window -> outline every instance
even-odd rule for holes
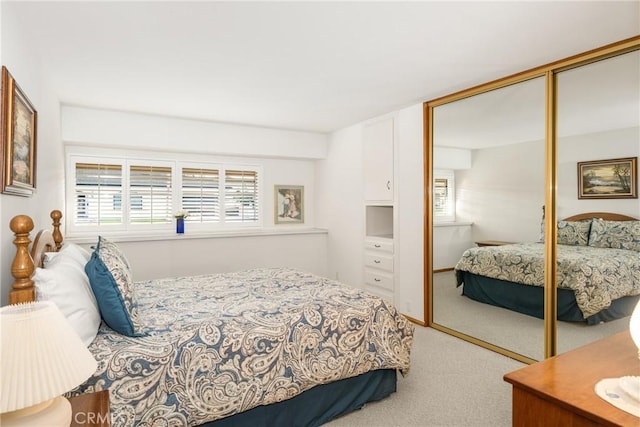
[[[123,219],[121,205],[117,201],[121,200],[123,188],[122,179],[122,165],[114,164],[88,163],[77,162],[75,166],[75,201],[72,211],[74,212],[75,224],[82,225],[122,224]]]
[[[249,223],[257,221],[258,217],[258,179],[256,171],[230,170],[225,170],[225,222],[230,223]]]
[[[451,222],[455,221],[455,178],[454,171],[450,170],[434,170],[433,199],[433,208],[434,222]]]
[[[219,173],[218,169],[192,168],[182,168],[182,208],[190,213],[187,222],[212,223],[220,222]]]
[[[172,171],[171,167],[165,166],[151,166],[131,165],[129,169],[129,218],[131,223],[142,224],[167,223],[172,222],[173,203],[172,200]]]
[[[102,159],[70,153],[68,159],[70,181],[67,185],[72,199],[73,209],[66,208],[74,214],[68,225],[70,231],[76,232],[102,230],[106,227],[112,231],[126,232],[131,231],[173,230],[174,213],[184,209],[190,213],[186,220],[202,231],[219,229],[224,227],[253,226],[261,224],[259,179],[261,175],[261,168],[257,166],[198,163],[180,161],[116,158],[111,157]]]

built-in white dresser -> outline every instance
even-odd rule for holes
[[[394,172],[394,143],[396,130],[393,117],[386,117],[366,124],[363,129],[363,142],[364,202],[365,228],[363,261],[363,280],[365,290],[378,295],[393,302],[395,289],[394,270],[395,261],[394,248],[395,209]]]
[[[376,237],[366,236],[364,242],[364,280],[366,289],[392,302],[394,294],[394,243],[392,238]]]

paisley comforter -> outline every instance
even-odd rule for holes
[[[631,250],[582,246],[557,245],[557,287],[573,290],[577,303],[585,318],[595,314],[611,305],[611,301],[621,297],[640,294],[640,252]],[[472,248],[465,251],[455,268],[456,272],[462,271],[493,278],[527,285],[544,286],[544,243],[525,243],[500,246]],[[462,284],[461,274],[456,273],[458,286]]]
[[[69,395],[109,388],[113,426],[177,426],[196,425],[233,415],[251,408],[288,399],[318,385],[380,369],[397,369],[405,375],[409,369],[409,355],[413,337],[413,325],[390,304],[379,298],[329,279],[291,269],[255,269],[242,272],[147,281],[135,283],[141,319],[147,329],[144,337],[129,337],[118,334],[103,324],[96,338],[89,348],[98,362],[97,372]]]

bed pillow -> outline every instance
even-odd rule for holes
[[[579,246],[588,246],[592,220],[588,220],[586,221],[558,221],[557,232],[557,244]]]
[[[593,220],[589,238],[589,246],[604,248],[626,249],[629,250],[640,251],[640,221],[611,221],[598,218]]]
[[[88,278],[84,270],[85,262],[81,262],[68,250],[62,250],[48,262],[46,268],[37,268],[33,277],[36,290],[36,300],[53,301],[70,323],[72,327],[78,334],[86,346],[89,346],[97,334],[101,321],[98,305],[90,286]]]
[[[43,266],[46,268],[50,261],[57,256],[62,253],[67,254],[77,260],[82,265],[83,269],[85,265],[89,260],[91,256],[91,252],[88,250],[76,244],[72,243],[65,243],[62,247],[59,252],[45,252],[43,259]]]
[[[557,244],[580,246],[588,246],[591,227],[591,220],[583,221],[564,221],[562,220],[557,223]],[[540,242],[544,244],[544,218],[541,225],[541,235]]]
[[[87,261],[88,262],[91,256],[91,251],[76,244],[72,243],[65,243],[62,247],[61,251],[68,251],[75,257],[79,260],[81,260],[85,265]]]
[[[137,299],[134,291],[132,273],[128,262],[124,254],[116,245],[103,237],[99,237],[98,244],[85,268],[87,274],[98,304],[102,317],[107,325],[121,334],[129,336],[138,336],[143,335],[141,326],[138,320],[138,308]]]

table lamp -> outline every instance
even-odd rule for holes
[[[80,338],[54,303],[49,301],[39,301],[30,303],[11,305],[0,308],[1,349],[0,406],[0,423],[3,427],[18,426],[70,426],[72,413],[70,402],[61,395],[74,388],[86,380],[96,369],[97,363]]]
[[[633,311],[630,320],[630,331],[632,339],[638,349],[638,356],[640,359],[640,300],[639,300]]]

